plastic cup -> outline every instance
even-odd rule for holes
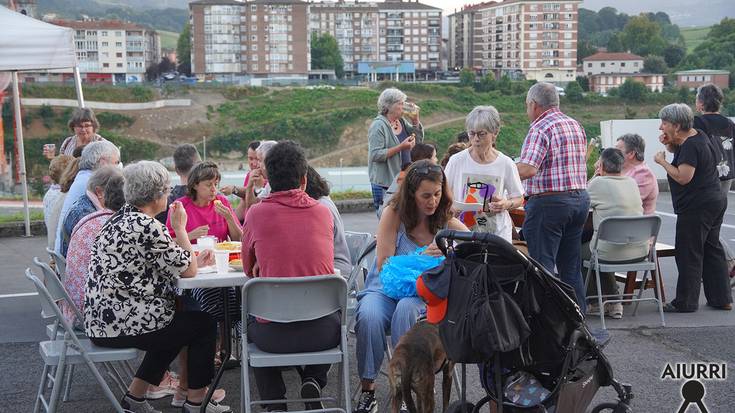
[[[225,251],[214,251],[215,258],[215,262],[217,273],[227,273],[229,270],[229,252]]]
[[[215,237],[211,236],[203,236],[198,238],[197,239],[197,245],[199,245],[200,251],[207,250],[207,249],[212,250],[214,250],[215,243],[216,241]]]

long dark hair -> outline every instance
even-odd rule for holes
[[[330,190],[328,182],[312,167],[308,165],[307,178],[307,183],[305,192],[313,199],[318,200],[322,197],[330,195]]]
[[[442,188],[442,194],[436,210],[433,215],[428,217],[428,226],[431,233],[435,234],[441,229],[445,227],[447,223],[452,217],[452,198],[443,169],[429,160],[420,160],[410,165],[399,191],[391,201],[392,208],[397,211],[401,221],[404,225],[407,232],[411,231],[419,225],[419,214],[415,199],[415,195],[422,182],[426,180],[441,184]]]

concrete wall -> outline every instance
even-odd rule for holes
[[[601,142],[603,147],[614,147],[616,142],[617,138],[626,133],[636,133],[642,136],[645,141],[646,146],[645,155],[645,161],[654,173],[658,180],[666,180],[666,173],[664,169],[653,161],[654,154],[659,151],[665,150],[664,145],[659,142],[658,138],[661,133],[659,127],[661,123],[659,119],[636,119],[632,120],[613,120],[600,122],[601,130]],[[672,161],[673,155],[667,152],[667,160]],[[731,120],[735,121],[734,116]]]
[[[107,102],[85,101],[85,106],[92,109],[117,110],[141,110],[154,109],[166,107],[186,107],[191,106],[191,99],[169,99],[167,100],[160,100],[148,102],[136,103],[117,103]],[[78,107],[78,102],[74,99],[56,99],[34,98],[22,98],[22,104],[28,106],[39,106],[43,105],[69,107]]]

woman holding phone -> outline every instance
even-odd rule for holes
[[[521,207],[524,193],[518,171],[512,160],[494,147],[500,128],[500,115],[493,106],[477,106],[467,115],[465,124],[470,140],[470,147],[452,156],[446,166],[447,181],[455,200],[472,205],[468,210],[460,211],[459,218],[471,231],[491,232],[511,242],[513,225],[508,210]]]

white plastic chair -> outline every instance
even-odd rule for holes
[[[116,412],[123,413],[124,411],[97,368],[94,363],[132,360],[138,358],[138,351],[134,349],[116,349],[97,347],[87,339],[81,339],[76,336],[71,325],[63,316],[57,302],[69,299],[63,289],[60,291],[49,283],[50,291],[28,268],[25,273],[26,277],[33,283],[37,290],[44,310],[47,314],[54,313],[65,337],[61,340],[52,340],[39,343],[40,352],[44,362],[44,366],[41,380],[34,405],[33,413],[37,413],[41,404],[46,412],[55,412],[57,407],[61,390],[61,382],[67,365],[86,364],[94,377],[113,406]],[[43,396],[49,380],[52,384],[51,394],[48,402]],[[49,373],[51,367],[56,367],[56,372],[52,377]]]
[[[346,338],[347,334],[346,315],[347,283],[343,277],[335,275],[322,275],[302,277],[278,277],[256,278],[248,281],[242,289],[242,378],[241,387],[243,412],[250,413],[254,404],[288,403],[305,401],[300,399],[266,401],[251,401],[249,373],[249,367],[276,367],[342,363],[342,371],[340,376],[339,399],[344,395],[345,408],[327,408],[314,411],[351,413],[351,404],[349,388],[349,358]],[[259,349],[247,340],[247,315],[281,323],[314,320],[341,311],[340,342],[338,347],[324,351],[284,354],[269,353]],[[337,398],[325,397],[320,400],[337,402]]]
[[[647,216],[607,217],[600,222],[597,232],[597,237],[591,248],[591,258],[582,264],[588,269],[585,281],[585,291],[589,282],[593,269],[596,275],[597,295],[587,296],[586,299],[597,299],[600,310],[601,327],[606,330],[604,315],[604,307],[606,303],[625,302],[636,302],[633,314],[635,316],[640,301],[656,301],[658,304],[662,326],[665,326],[662,297],[661,292],[662,288],[659,277],[654,277],[656,297],[642,298],[643,288],[636,294],[603,295],[601,287],[600,272],[617,272],[640,271],[644,272],[641,285],[645,287],[649,274],[656,269],[657,258],[655,244],[661,224],[661,217],[654,215]],[[601,260],[597,248],[600,241],[613,245],[623,246],[638,243],[648,243],[649,247],[648,255],[639,261],[633,262],[625,262],[605,260]],[[621,296],[622,298],[605,299],[605,298]]]

